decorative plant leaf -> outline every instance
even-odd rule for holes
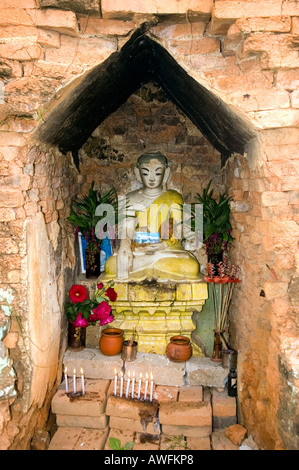
[[[109,440],[109,446],[110,446],[112,450],[122,450],[121,444],[120,440],[116,438],[110,437]]]
[[[130,442],[125,443],[124,448],[124,450],[132,450],[135,444],[133,441],[128,441]]]

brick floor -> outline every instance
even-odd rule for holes
[[[64,381],[60,386],[52,401],[52,411],[56,416],[58,428],[49,445],[49,450],[111,450],[109,444],[109,437],[119,438],[122,445],[129,441],[134,441],[134,450],[237,450],[240,448],[234,445],[224,434],[225,427],[237,421],[236,414],[236,398],[228,397],[225,389],[221,390],[209,387],[195,386],[170,387],[161,385],[156,387],[153,402],[115,396],[113,394],[113,381],[106,379],[85,379],[85,395],[77,398],[72,398],[66,395]],[[157,412],[159,416],[159,426],[156,421]]]

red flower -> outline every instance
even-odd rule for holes
[[[98,285],[97,283],[97,287],[100,291],[103,287],[103,283],[99,283]]]
[[[97,320],[101,321],[100,322],[100,325],[104,325],[111,322],[114,318],[112,314],[111,313],[111,308],[109,304],[105,301],[103,301],[94,309],[93,310],[93,314],[97,316]]]
[[[87,296],[87,291],[85,287],[81,285],[73,285],[70,290],[69,292],[69,296],[72,302],[75,303],[79,302],[83,302],[86,300]]]
[[[117,298],[117,294],[115,290],[113,288],[109,287],[106,291],[105,293],[111,302],[114,302]]]
[[[73,323],[73,324],[76,328],[80,327],[84,328],[88,326],[89,326],[89,322],[85,319],[82,317],[82,313],[80,311],[76,319]]]

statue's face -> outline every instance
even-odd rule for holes
[[[140,175],[143,185],[147,188],[152,189],[156,189],[162,186],[166,168],[159,160],[155,159],[151,159],[149,162],[143,163],[139,166]]]

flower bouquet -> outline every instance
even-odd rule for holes
[[[89,325],[98,325],[103,326],[113,321],[114,319],[109,301],[113,302],[117,299],[117,294],[112,286],[112,281],[108,285],[104,287],[103,283],[96,284],[95,287],[93,299],[88,299],[88,294],[86,288],[82,285],[76,284],[72,286],[69,292],[69,299],[66,303],[65,306],[67,318],[70,326],[69,331],[69,344],[71,343],[70,338],[70,331],[76,341],[80,344],[72,348],[77,349],[81,349],[85,346],[79,343],[85,339],[86,329]]]
[[[208,263],[207,268],[208,274],[204,278],[206,282],[210,283],[215,317],[214,342],[214,349],[212,357],[212,360],[217,361],[221,361],[221,358],[222,342],[226,349],[230,349],[227,344],[227,340],[225,339],[224,335],[228,328],[228,311],[232,296],[235,284],[242,282],[239,278],[240,274],[240,270],[239,266],[230,264],[225,258],[224,262],[218,263],[218,271],[216,275],[214,273],[214,267],[213,263]]]

